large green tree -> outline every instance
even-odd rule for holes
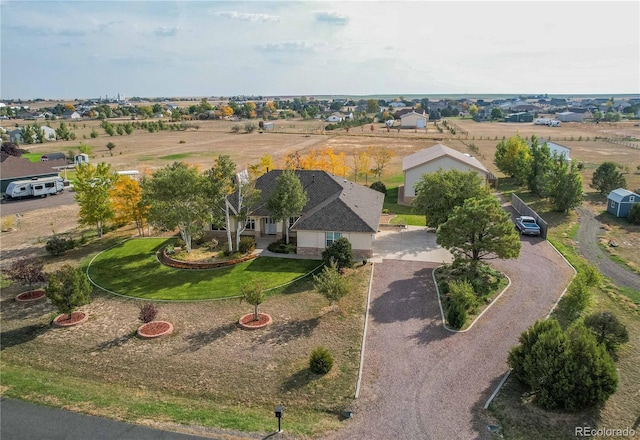
[[[526,140],[517,135],[511,137],[507,140],[503,140],[496,146],[496,150],[494,158],[494,162],[498,169],[506,175],[515,179],[519,184],[524,183],[528,172],[530,152],[528,144]]]
[[[554,155],[550,168],[546,175],[546,192],[553,204],[555,210],[562,212],[566,212],[579,206],[582,200],[583,187],[582,184],[582,179],[575,161],[569,161],[563,156]]]
[[[283,221],[283,230],[285,234],[285,243],[289,245],[289,218],[300,214],[308,201],[308,197],[299,178],[296,174],[294,170],[284,170],[281,175],[276,178],[276,187],[269,199],[267,201],[267,206],[274,219]]]
[[[95,166],[91,164],[82,164],[76,167],[76,180],[74,184],[75,198],[80,207],[79,215],[81,224],[95,226],[99,237],[101,237],[105,223],[114,216],[114,211],[110,195],[110,190],[118,178],[118,174],[113,172],[110,164],[102,162]]]
[[[480,176],[474,171],[463,172],[455,169],[446,170],[441,169],[434,173],[423,174],[420,181],[415,186],[416,197],[412,203],[415,211],[426,216],[426,226],[436,228],[447,220],[456,206],[461,206],[467,198],[485,196],[487,190]]]
[[[595,170],[593,174],[591,187],[598,190],[603,195],[608,195],[613,190],[620,188],[624,188],[626,185],[626,179],[618,170],[618,165],[613,162],[604,162]]]
[[[335,261],[331,261],[329,265],[325,265],[322,272],[318,275],[313,275],[315,289],[327,299],[331,302],[333,311],[335,311],[335,305],[338,300],[348,294],[350,290],[350,285],[347,279],[343,277],[339,270]]]
[[[437,243],[450,250],[458,262],[469,263],[475,267],[481,260],[517,258],[521,247],[520,240],[508,213],[503,209],[499,201],[491,195],[486,195],[482,197],[467,199],[462,206],[455,207],[451,216],[437,228]]]
[[[211,223],[214,209],[212,201],[207,191],[208,187],[206,179],[196,168],[181,162],[174,163],[154,172],[151,178],[144,179],[142,183],[143,193],[143,202],[150,207],[148,217],[150,222],[169,230],[178,229],[186,247],[186,252],[191,252],[191,241],[193,236],[202,232],[205,226]]]

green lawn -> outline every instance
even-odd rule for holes
[[[118,294],[146,299],[163,300],[198,300],[223,298],[237,296],[241,285],[250,279],[255,278],[261,281],[266,290],[285,284],[314,270],[322,264],[319,260],[302,260],[271,257],[262,257],[230,267],[208,270],[183,270],[167,267],[157,261],[155,253],[173,239],[159,238],[127,240],[99,254],[89,265],[88,274],[94,282],[105,289]]]
[[[38,153],[26,153],[21,155],[21,158],[25,158],[29,160],[31,162],[40,162],[42,154]]]
[[[387,189],[383,206],[390,214],[396,214],[397,216],[390,222],[397,224],[402,223],[407,225],[420,226],[426,226],[426,220],[424,215],[416,215],[413,211],[412,207],[410,206],[399,205],[397,202],[398,198],[398,187],[392,187]]]

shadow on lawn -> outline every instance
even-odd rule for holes
[[[303,337],[310,337],[314,330],[320,322],[319,316],[304,320],[297,320],[280,323],[276,322],[267,328],[267,332],[258,338],[257,342],[261,345],[266,343],[270,343],[276,345],[285,344],[293,340]]]
[[[280,388],[280,392],[287,392],[295,390],[304,387],[313,381],[323,376],[317,375],[312,372],[307,368],[304,368],[295,373],[283,382]]]
[[[109,349],[118,347],[123,346],[135,336],[136,332],[132,332],[127,334],[117,337],[109,341],[106,341],[98,345],[96,348],[97,351],[103,351]]]
[[[45,333],[49,328],[49,326],[44,324],[35,324],[28,326],[19,328],[0,333],[0,351],[4,350],[8,348],[28,342]]]
[[[238,324],[235,322],[231,322],[219,326],[209,330],[198,332],[194,334],[187,335],[185,339],[188,344],[187,350],[194,352],[202,348],[206,345],[216,342],[218,340],[223,338],[235,330],[239,328]]]

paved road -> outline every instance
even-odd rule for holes
[[[159,430],[98,417],[79,414],[59,409],[36,405],[16,400],[1,398],[0,403],[0,432],[2,440],[206,440],[239,440],[248,438],[234,435],[207,435],[206,437]]]
[[[573,275],[573,271],[547,242],[539,238],[524,237],[520,259],[494,262],[495,266],[509,275],[513,285],[485,314],[468,333],[452,333],[444,330],[431,273],[436,264],[416,261],[385,260],[375,266],[361,395],[355,406],[355,415],[342,430],[332,434],[331,439],[466,439],[491,438],[487,425],[487,419],[482,407],[508,368],[506,362],[508,352],[525,329],[537,320],[545,317]]]
[[[598,236],[601,230],[601,223],[595,218],[595,214],[587,208],[581,207],[578,209],[580,220],[576,240],[580,254],[599,269],[601,273],[612,280],[617,286],[631,288],[640,291],[640,275],[636,274],[610,259],[608,255],[598,246]]]
[[[44,198],[30,198],[18,200],[3,200],[0,204],[0,211],[2,216],[10,215],[14,215],[18,213],[23,213],[40,209],[63,205],[76,203],[74,197],[75,193],[66,188],[62,193]]]

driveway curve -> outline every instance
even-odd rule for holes
[[[578,249],[581,255],[600,270],[601,273],[612,280],[616,286],[630,288],[640,291],[640,276],[625,268],[621,265],[611,260],[607,254],[598,245],[598,238],[601,228],[601,223],[595,217],[594,213],[587,208],[581,207],[578,209],[580,220],[576,240]]]
[[[549,243],[539,238],[522,238],[522,250],[518,260],[496,261],[493,265],[506,273],[512,279],[512,286],[485,314],[470,332],[453,333],[443,329],[432,273],[437,263],[386,259],[375,265],[370,308],[370,316],[360,398],[355,402],[353,419],[346,422],[345,428],[332,434],[329,439],[365,439],[465,439],[492,438],[487,428],[488,419],[482,407],[508,368],[506,361],[508,352],[525,329],[537,320],[545,317],[573,275],[573,271]]]

